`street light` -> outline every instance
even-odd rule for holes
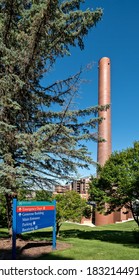
[[[94,201],[88,201],[87,204],[92,206],[95,207],[96,206],[96,202]]]

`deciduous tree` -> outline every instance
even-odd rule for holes
[[[120,210],[124,207],[127,211],[131,211],[133,215],[135,222],[139,225],[139,142],[135,142],[133,147],[127,149],[120,152],[114,152],[109,159],[105,164],[103,168],[101,168],[98,174],[98,178],[92,178],[90,189],[90,200],[96,200],[97,210],[106,214],[110,214],[111,212]],[[107,202],[107,209],[104,207]]]
[[[68,221],[77,222],[81,222],[81,219],[84,213],[86,208],[88,207],[86,204],[86,200],[81,198],[80,194],[74,191],[68,191],[63,194],[58,194],[55,196],[56,202],[56,208],[57,214],[56,218],[57,230],[57,235],[59,235],[59,231],[61,226],[63,222]]]

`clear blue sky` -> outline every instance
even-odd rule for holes
[[[71,50],[71,56],[58,61],[54,69],[59,78],[67,77],[70,74],[74,73],[79,70],[80,67],[94,61],[94,65],[91,71],[84,75],[90,82],[81,87],[80,92],[81,97],[78,101],[79,106],[83,107],[97,105],[98,99],[98,62],[100,58],[106,56],[111,59],[111,81],[112,109],[112,151],[125,149],[133,144],[134,140],[139,140],[139,0],[86,0],[86,4],[83,5],[84,8],[93,8],[100,7],[104,9],[104,14],[102,20],[98,23],[96,27],[91,30],[85,39],[85,50],[81,51],[78,47]],[[93,160],[96,160],[97,148],[96,144],[89,145],[89,149],[92,153]],[[94,173],[94,169],[92,166],[89,171],[83,170],[79,173],[84,176],[89,175]]]

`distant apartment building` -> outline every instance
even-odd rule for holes
[[[69,190],[70,190],[70,185],[66,185],[62,186],[63,185],[57,185],[56,184],[55,189],[53,193],[54,194],[62,194]]]
[[[90,180],[90,177],[84,177],[77,180],[74,180],[71,184],[71,190],[73,190],[79,193],[81,196],[82,197],[87,199],[88,197],[88,192]]]
[[[75,180],[66,185],[62,186],[61,185],[55,186],[55,192],[54,190],[55,195],[57,193],[65,193],[67,191],[71,191],[73,190],[77,192],[83,197],[88,198],[88,191],[89,187],[90,177],[85,177],[81,178],[77,180]]]

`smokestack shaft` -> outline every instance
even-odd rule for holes
[[[106,111],[99,112],[99,117],[102,117],[106,119],[104,120],[103,120],[101,124],[98,125],[98,133],[100,137],[106,140],[106,142],[99,142],[98,145],[98,162],[102,167],[111,154],[112,150],[111,145],[111,110],[109,109]],[[100,59],[99,64],[99,92],[98,103],[99,105],[103,105],[110,104],[111,102],[110,82],[110,59],[106,57]]]

